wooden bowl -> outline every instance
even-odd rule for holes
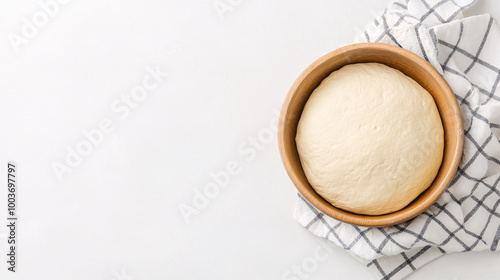
[[[446,82],[434,68],[422,58],[404,49],[390,45],[377,43],[360,43],[346,46],[327,54],[316,61],[305,70],[297,79],[291,88],[282,106],[278,131],[278,141],[281,157],[287,173],[298,190],[309,202],[322,212],[331,217],[340,221],[356,225],[377,227],[393,225],[412,219],[435,203],[449,185],[457,170],[463,150],[463,126],[460,110],[455,96]],[[442,122],[444,130],[444,151],[442,164],[435,179],[429,188],[403,209],[389,214],[372,216],[357,214],[340,209],[333,206],[316,193],[309,183],[304,173],[300,162],[295,140],[298,122],[306,102],[313,91],[329,74],[347,64],[363,63],[374,62],[381,63],[399,70],[416,81],[431,93],[436,103]]]

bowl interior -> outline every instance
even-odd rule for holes
[[[363,226],[384,226],[393,225],[411,219],[431,206],[441,195],[449,185],[456,172],[461,157],[463,146],[463,133],[462,120],[457,100],[448,85],[439,73],[423,59],[412,53],[401,48],[389,45],[376,43],[361,43],[347,46],[334,51],[317,60],[300,75],[290,90],[283,104],[278,132],[279,146],[282,159],[288,174],[300,193],[311,203],[322,212],[340,221]],[[362,215],[348,212],[333,206],[316,193],[307,180],[301,166],[295,142],[296,128],[305,104],[313,90],[332,72],[347,64],[377,62],[399,70],[416,81],[431,93],[436,103],[442,122],[444,130],[444,149],[443,160],[439,171],[432,185],[411,203],[403,209],[393,213],[375,216]]]

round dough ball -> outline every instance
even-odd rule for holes
[[[297,147],[303,169],[308,180],[317,193],[334,206],[357,214],[376,215],[387,214],[404,208],[432,183],[441,165],[444,145],[443,126],[436,106],[431,94],[415,81],[396,69],[377,63],[362,63],[347,65],[328,76],[312,93],[306,104],[298,124],[296,139]]]

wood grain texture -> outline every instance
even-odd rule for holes
[[[308,201],[325,214],[340,221],[362,226],[380,227],[397,224],[413,218],[427,209],[439,198],[449,185],[456,172],[462,156],[464,136],[462,119],[458,103],[455,96],[449,86],[439,73],[428,63],[418,56],[404,49],[390,45],[377,43],[360,43],[346,46],[329,53],[311,64],[297,79],[290,89],[281,109],[278,130],[278,143],[281,156],[284,166],[290,178],[298,190]],[[362,215],[348,212],[333,206],[316,193],[309,183],[302,169],[295,141],[297,125],[306,102],[314,89],[332,72],[348,64],[363,63],[378,62],[399,70],[416,81],[431,93],[436,103],[442,122],[444,130],[444,149],[443,160],[439,171],[431,186],[405,208],[393,213],[375,216]]]

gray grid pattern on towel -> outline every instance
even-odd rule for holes
[[[470,19],[454,20],[467,8],[476,1],[456,0],[400,0],[392,3],[365,31],[361,40],[367,42],[383,42],[407,48],[394,31],[401,25],[411,26],[418,48],[411,50],[432,63],[429,57],[436,54],[441,72],[452,88],[460,105],[464,120],[465,151],[457,173],[443,197],[429,209],[415,219],[395,226],[379,228],[369,228],[350,225],[335,220],[325,215],[311,205],[299,193],[298,209],[303,212],[297,218],[302,225],[316,234],[330,240],[356,256],[366,259],[366,265],[381,279],[401,279],[429,261],[449,252],[461,252],[485,250],[499,251],[500,231],[500,191],[497,187],[500,180],[500,116],[492,116],[491,111],[500,109],[500,100],[498,86],[500,79],[500,59],[492,62],[488,42],[500,38],[497,26],[491,16],[484,16],[474,19],[474,28],[470,28]],[[424,44],[423,36],[429,37],[434,45],[432,50]],[[411,5],[422,7],[409,11]],[[372,252],[361,254],[361,250],[367,250]],[[478,42],[470,44],[471,39]]]

